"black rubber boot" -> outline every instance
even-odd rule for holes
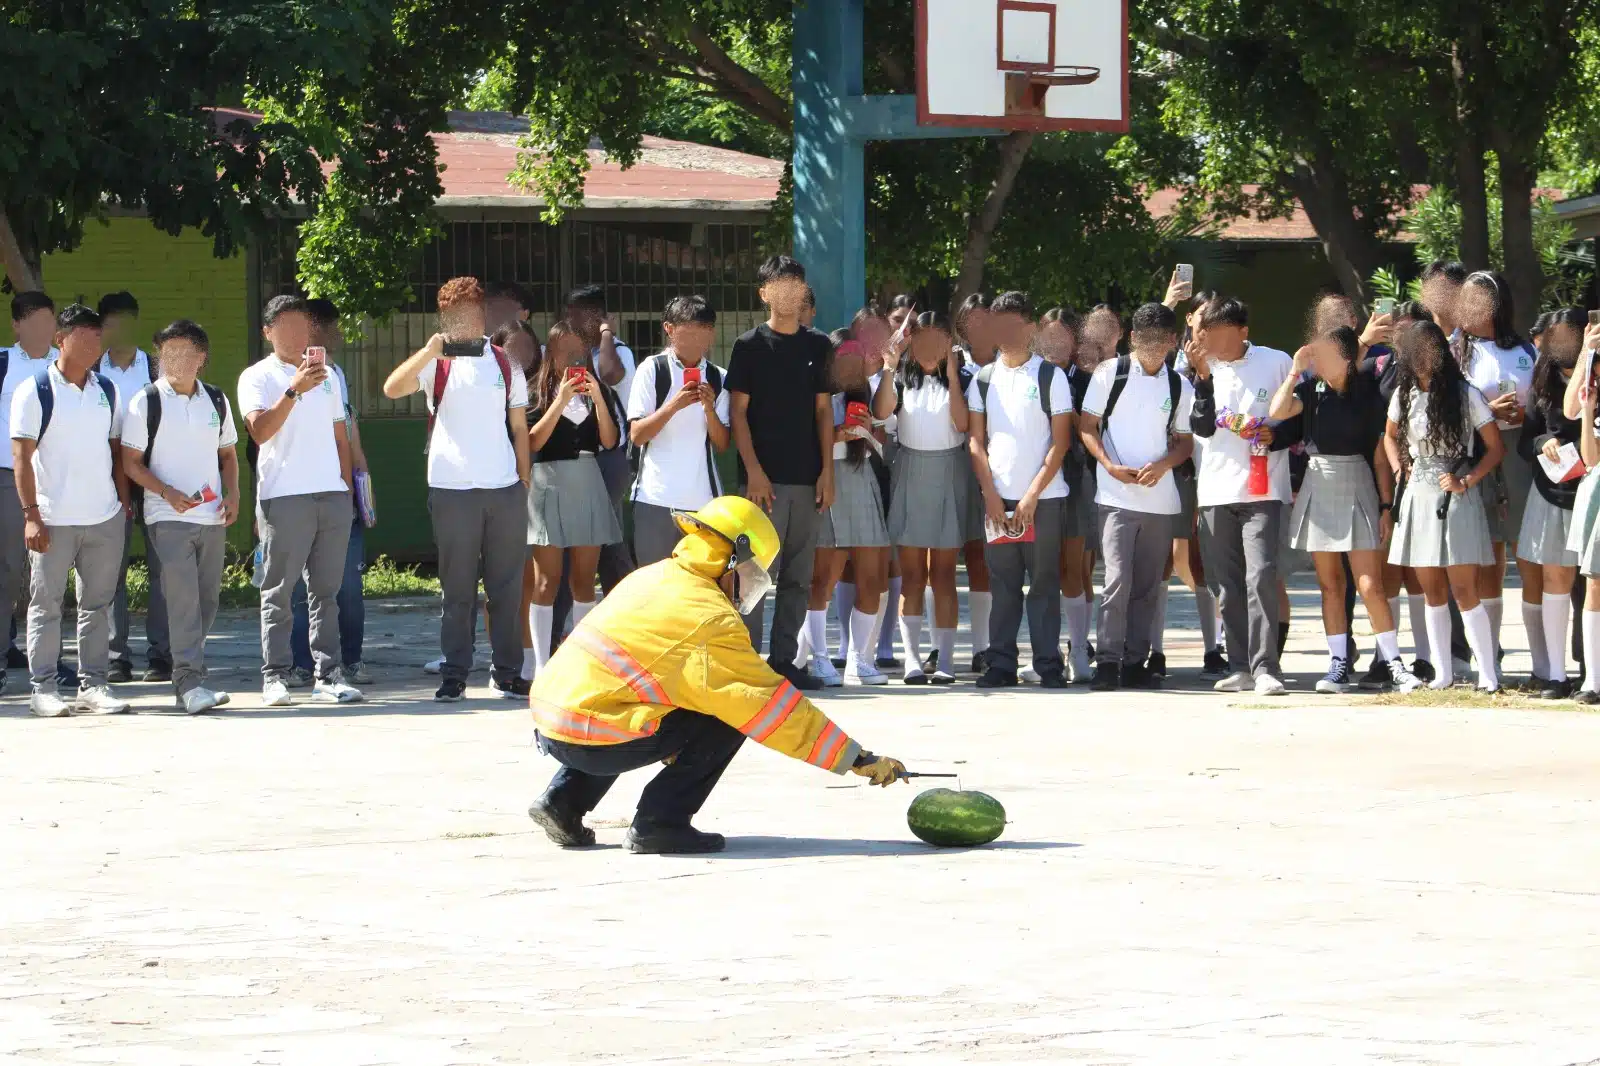
[[[593,846],[596,842],[594,831],[584,825],[581,816],[562,811],[545,797],[541,797],[528,811],[530,818],[544,830],[551,841],[562,847],[569,848]]]
[[[699,854],[723,851],[726,839],[720,834],[700,832],[689,825],[667,826],[636,823],[627,833],[627,846],[631,852],[642,854]]]

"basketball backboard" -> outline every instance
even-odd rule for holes
[[[1044,131],[1053,130],[1124,131],[1128,128],[1127,0],[917,0],[918,123],[925,125],[966,126]]]

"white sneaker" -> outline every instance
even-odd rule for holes
[[[50,718],[71,716],[73,706],[54,692],[40,690],[32,693],[29,704],[30,710],[35,716]]]
[[[221,707],[231,702],[231,694],[226,691],[220,690],[213,690],[212,694],[215,700],[214,706]]]
[[[879,686],[887,684],[888,677],[871,662],[862,662],[852,659],[847,662],[843,677],[843,684],[850,686]]]
[[[1238,671],[1228,675],[1214,684],[1214,692],[1243,692],[1250,688],[1253,683],[1250,673]]]
[[[339,703],[341,704],[359,702],[364,698],[360,690],[346,683],[341,670],[335,670],[327,678],[317,680],[313,690],[313,699],[318,702]]]
[[[112,695],[108,687],[103,685],[91,688],[80,689],[75,700],[75,709],[101,714],[113,715],[133,713],[131,705],[128,701],[118,699]]]
[[[1390,679],[1393,690],[1403,694],[1413,692],[1422,686],[1423,682],[1409,671],[1402,659],[1397,658],[1386,664],[1390,675]]]
[[[838,671],[827,658],[819,658],[814,656],[808,670],[809,675],[819,682],[826,688],[834,688],[841,687],[844,683]]]
[[[1086,648],[1073,647],[1071,651],[1068,666],[1070,680],[1075,684],[1088,684],[1093,680],[1094,667],[1088,656]]]
[[[188,715],[198,715],[203,714],[217,706],[217,695],[204,687],[196,687],[183,694],[179,699],[179,705]]]
[[[432,675],[437,675],[441,674],[445,659],[442,656],[425,663],[422,668],[425,674]]]
[[[292,701],[287,684],[281,679],[269,679],[264,682],[262,692],[262,705],[268,707],[289,706]]]
[[[1039,674],[1031,666],[1020,669],[1018,673],[1019,680],[1024,683],[1035,684],[1039,683],[1041,679]]]
[[[1254,691],[1256,695],[1271,696],[1286,695],[1286,688],[1282,681],[1269,674],[1263,674],[1256,678],[1254,684]]]

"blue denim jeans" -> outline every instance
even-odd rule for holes
[[[337,597],[342,665],[348,667],[362,661],[365,615],[361,576],[364,560],[364,525],[357,519],[353,521],[343,577]],[[310,645],[309,606],[304,578],[296,584],[291,601],[292,620],[291,647],[294,668],[310,671],[314,669]]]

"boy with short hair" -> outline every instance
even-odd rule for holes
[[[989,306],[989,329],[997,347],[997,358],[978,372],[968,389],[970,453],[983,498],[987,527],[1029,532],[1021,539],[997,543],[992,532],[986,550],[993,600],[985,672],[976,683],[985,689],[1018,685],[1018,631],[1026,608],[1033,652],[1033,667],[1044,688],[1066,688],[1067,681],[1060,649],[1060,543],[1064,535],[1068,489],[1061,469],[1069,448],[1073,426],[1072,396],[1065,374],[1031,350],[1036,327],[1032,305],[1024,293],[1000,293]]]
[[[662,320],[670,346],[638,367],[627,409],[630,437],[640,450],[638,474],[632,490],[634,557],[640,567],[668,558],[682,535],[671,515],[675,511],[695,511],[722,493],[714,454],[727,448],[730,438],[730,402],[721,371],[707,357],[716,337],[716,315],[703,296],[679,296],[668,302]]]
[[[782,544],[775,568],[776,595],[768,664],[798,689],[815,690],[821,684],[795,665],[799,633],[805,620],[821,512],[833,503],[833,405],[827,372],[833,346],[827,335],[802,324],[806,294],[805,267],[787,255],[769,258],[758,270],[759,295],[770,311],[767,321],[737,338],[733,347],[725,385],[731,394],[732,435],[739,452],[745,495],[768,511]],[[762,609],[747,615],[753,641],[759,651],[762,634]]]
[[[31,711],[39,717],[64,717],[79,709],[107,714],[129,713],[131,705],[112,696],[105,680],[109,657],[110,609],[123,550],[125,519],[130,512],[127,483],[117,459],[121,429],[121,407],[114,386],[93,370],[103,351],[99,314],[86,306],[74,303],[57,317],[58,358],[15,388],[10,425],[17,494],[25,520],[24,537],[32,556],[27,642],[32,682]],[[79,689],[72,703],[59,697],[56,674],[61,645],[61,618],[68,577],[76,572]]]
[[[1104,361],[1092,374],[1084,400],[1081,436],[1087,452],[1101,467],[1096,494],[1100,550],[1105,566],[1095,690],[1160,687],[1161,676],[1143,666],[1161,605],[1160,593],[1172,543],[1172,518],[1181,510],[1174,470],[1191,456],[1193,445],[1189,421],[1194,390],[1165,360],[1176,341],[1177,316],[1162,303],[1146,303],[1132,318],[1131,354]]]
[[[237,518],[239,507],[237,433],[229,403],[221,390],[197,378],[209,355],[209,340],[203,329],[191,320],[177,320],[155,335],[162,376],[129,399],[125,410],[121,454],[122,467],[129,480],[143,491],[143,511],[149,546],[167,596],[173,684],[178,706],[190,715],[202,714],[229,701],[229,695],[205,686],[204,645],[218,609],[228,527]]]

